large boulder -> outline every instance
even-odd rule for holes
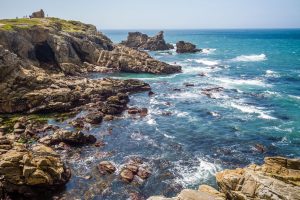
[[[281,157],[265,157],[265,163],[261,166],[254,164],[242,169],[229,170],[225,170],[216,174],[216,179],[221,191],[225,193],[228,199],[237,199],[241,200],[256,199],[275,199],[292,200],[300,199],[300,159],[289,159]]]
[[[21,144],[16,144],[10,143],[5,145],[7,146],[0,145],[1,150],[6,150],[1,152],[0,159],[0,168],[1,182],[0,186],[2,190],[9,194],[19,194],[28,197],[39,195],[40,192],[48,192],[62,186],[67,183],[71,175],[69,168],[68,170],[57,153],[50,148],[43,145],[36,145],[31,148],[27,148]],[[0,141],[8,142],[2,138]]]
[[[176,52],[179,53],[194,53],[202,51],[201,49],[197,49],[196,47],[197,46],[193,44],[188,42],[180,41],[176,43]]]
[[[164,39],[164,32],[162,31],[161,30],[158,34],[153,37],[149,37],[148,35],[138,32],[130,32],[129,31],[127,40],[120,43],[128,47],[145,50],[156,51],[169,50],[174,48],[173,45],[166,43],[166,41]]]

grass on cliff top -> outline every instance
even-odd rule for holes
[[[21,18],[17,19],[0,19],[0,30],[4,30],[11,31],[18,29],[26,29],[30,28],[34,26],[41,26],[47,28],[53,28],[67,32],[85,32],[89,27],[89,25],[84,24],[80,22],[71,20],[65,20],[57,18],[31,18],[33,19],[27,18]]]

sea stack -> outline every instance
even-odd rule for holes
[[[120,43],[128,47],[144,50],[157,51],[169,50],[174,48],[173,45],[166,43],[165,39],[164,38],[164,32],[162,31],[161,30],[158,34],[153,37],[149,37],[148,35],[138,32],[129,32],[128,35],[127,40]]]

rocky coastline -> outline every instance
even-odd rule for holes
[[[145,108],[128,107],[129,94],[148,91],[150,96],[154,95],[149,84],[139,80],[126,80],[107,78],[103,78],[96,80],[90,78],[88,73],[100,73],[105,74],[122,72],[160,74],[181,73],[181,67],[156,60],[143,50],[168,50],[174,47],[165,41],[162,32],[153,38],[141,33],[129,33],[128,39],[120,44],[115,44],[107,37],[97,30],[95,26],[75,21],[68,21],[56,18],[44,18],[44,13],[36,13],[32,16],[42,16],[34,19],[0,20],[0,144],[0,199],[40,199],[44,197],[51,199],[66,199],[52,195],[62,189],[72,176],[72,172],[67,163],[67,150],[87,146],[101,147],[103,143],[93,136],[85,133],[85,128],[118,118],[126,110],[129,115],[145,117],[149,111]],[[226,170],[216,173],[216,180],[220,190],[205,185],[200,186],[198,190],[184,189],[177,197],[171,198],[160,196],[148,197],[149,200],[169,200],[251,199],[300,199],[300,160],[277,157],[266,158],[263,166],[251,165],[242,169]],[[98,172],[103,176],[118,174],[119,179],[129,184],[136,179],[146,181],[151,175],[151,170],[142,160],[132,159],[122,165],[120,171],[116,170],[115,164],[107,160],[103,160],[97,167]],[[50,114],[57,120],[61,120],[82,112],[80,117],[68,123],[74,130],[66,130],[61,127],[48,124],[46,119],[32,116],[45,116]],[[191,43],[181,42],[177,44],[177,53],[194,53],[201,50]],[[141,199],[133,195],[132,199]],[[19,117],[12,117],[17,113]]]

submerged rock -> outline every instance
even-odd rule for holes
[[[110,162],[108,161],[103,161],[99,163],[98,168],[99,172],[103,175],[105,175],[107,173],[111,174],[115,172],[116,170],[115,166]]]
[[[242,200],[251,199],[300,199],[300,159],[289,159],[281,157],[265,157],[265,163],[261,166],[254,164],[242,169],[229,170],[225,170],[216,174],[216,179],[222,193],[223,191],[229,199],[244,199]]]
[[[160,31],[157,35],[153,37],[149,37],[148,35],[138,32],[130,32],[129,31],[127,40],[120,43],[128,47],[145,50],[156,51],[169,50],[174,48],[173,45],[166,43],[166,41],[164,39],[164,32],[162,31]]]
[[[179,53],[194,53],[202,51],[201,49],[197,49],[196,47],[197,46],[193,44],[188,42],[180,41],[176,43],[176,52]]]

